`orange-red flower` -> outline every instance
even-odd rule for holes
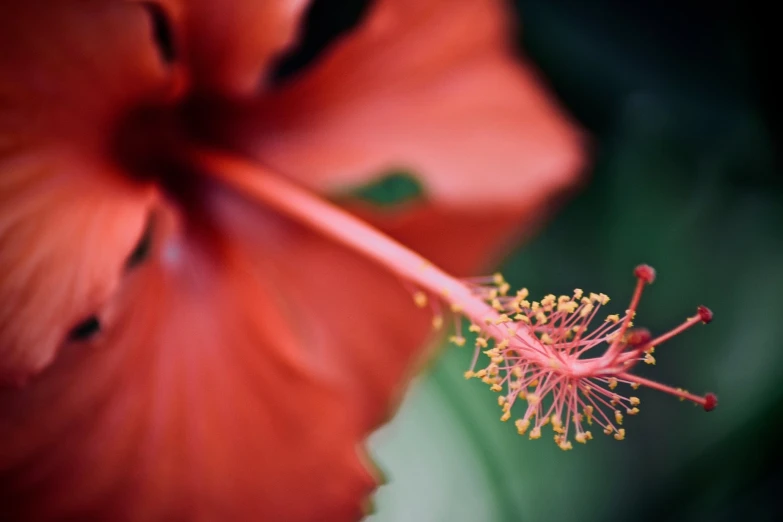
[[[345,248],[345,228],[360,222],[326,213],[299,186],[325,194],[365,182],[386,168],[403,167],[417,173],[427,198],[393,214],[352,206],[365,220],[445,268],[466,275],[505,244],[521,224],[540,220],[552,196],[572,184],[581,161],[579,137],[510,51],[504,8],[495,0],[377,0],[364,24],[311,68],[281,87],[264,81],[271,62],[293,42],[305,0],[162,0],[158,2],[32,0],[2,3],[0,16],[0,381],[0,511],[6,520],[348,520],[357,518],[377,481],[359,444],[385,418],[422,353],[431,318],[411,311],[410,294],[398,283],[413,254],[368,236]]]

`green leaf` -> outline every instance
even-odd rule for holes
[[[347,191],[349,196],[380,207],[389,208],[423,199],[425,194],[423,186],[413,173],[403,170],[391,170],[365,185]]]

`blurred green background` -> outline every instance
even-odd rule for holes
[[[725,3],[519,0],[516,5],[522,21],[520,47],[535,62],[565,106],[591,134],[595,144],[591,180],[538,235],[511,255],[501,269],[513,285],[529,287],[533,295],[569,293],[574,287],[610,294],[614,311],[624,310],[634,282],[631,272],[636,263],[648,262],[658,269],[658,279],[643,299],[636,322],[658,333],[678,324],[700,304],[711,306],[716,318],[712,325],[693,329],[657,350],[658,366],[642,368],[644,375],[698,392],[715,391],[721,406],[711,414],[660,393],[639,390],[643,412],[627,422],[628,436],[622,443],[602,436],[565,454],[546,437],[534,442],[516,435],[513,425],[500,423],[494,395],[477,381],[464,381],[470,350],[449,349],[415,385],[397,418],[373,438],[372,450],[390,482],[378,491],[374,521],[686,521],[783,520],[783,452],[780,445],[783,412],[781,292],[783,288],[783,184],[779,175],[773,105],[779,92],[770,72],[780,65],[765,58],[763,19]]]

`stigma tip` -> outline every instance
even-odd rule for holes
[[[716,395],[712,393],[707,393],[705,396],[705,402],[703,407],[706,412],[709,412],[713,410],[717,407],[718,403]]]
[[[645,264],[641,264],[635,268],[634,272],[634,276],[648,284],[650,284],[654,282],[656,275],[655,269],[649,265]]]
[[[698,306],[697,310],[700,318],[703,323],[707,324],[711,322],[713,318],[713,312],[708,308],[704,306]]]

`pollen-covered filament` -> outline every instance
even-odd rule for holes
[[[655,364],[654,348],[675,335],[700,322],[710,322],[713,313],[701,306],[696,315],[668,333],[654,338],[645,330],[631,329],[643,288],[654,280],[654,269],[645,265],[636,268],[637,285],[629,306],[624,315],[610,315],[590,332],[589,327],[599,316],[599,311],[609,300],[608,296],[575,290],[571,295],[548,295],[539,301],[529,301],[527,289],[515,293],[500,275],[461,281],[444,272],[419,255],[341,209],[259,166],[239,158],[213,153],[196,153],[196,162],[213,176],[299,222],[368,257],[418,288],[413,295],[413,302],[420,307],[443,302],[456,318],[457,330],[449,339],[459,347],[468,342],[460,327],[460,317],[467,319],[475,336],[475,351],[471,368],[464,374],[468,378],[479,378],[497,393],[503,421],[511,420],[513,407],[518,416],[514,423],[519,433],[534,439],[541,437],[543,427],[551,423],[555,441],[563,450],[572,449],[571,436],[577,443],[585,443],[592,438],[593,425],[620,441],[625,437],[623,418],[639,412],[639,398],[620,394],[620,386],[630,386],[631,390],[644,386],[666,392],[701,405],[708,412],[718,404],[714,394],[699,396],[630,374],[630,370],[639,362]],[[442,328],[443,318],[438,305],[432,326]],[[482,353],[488,357],[488,365],[476,369]]]

